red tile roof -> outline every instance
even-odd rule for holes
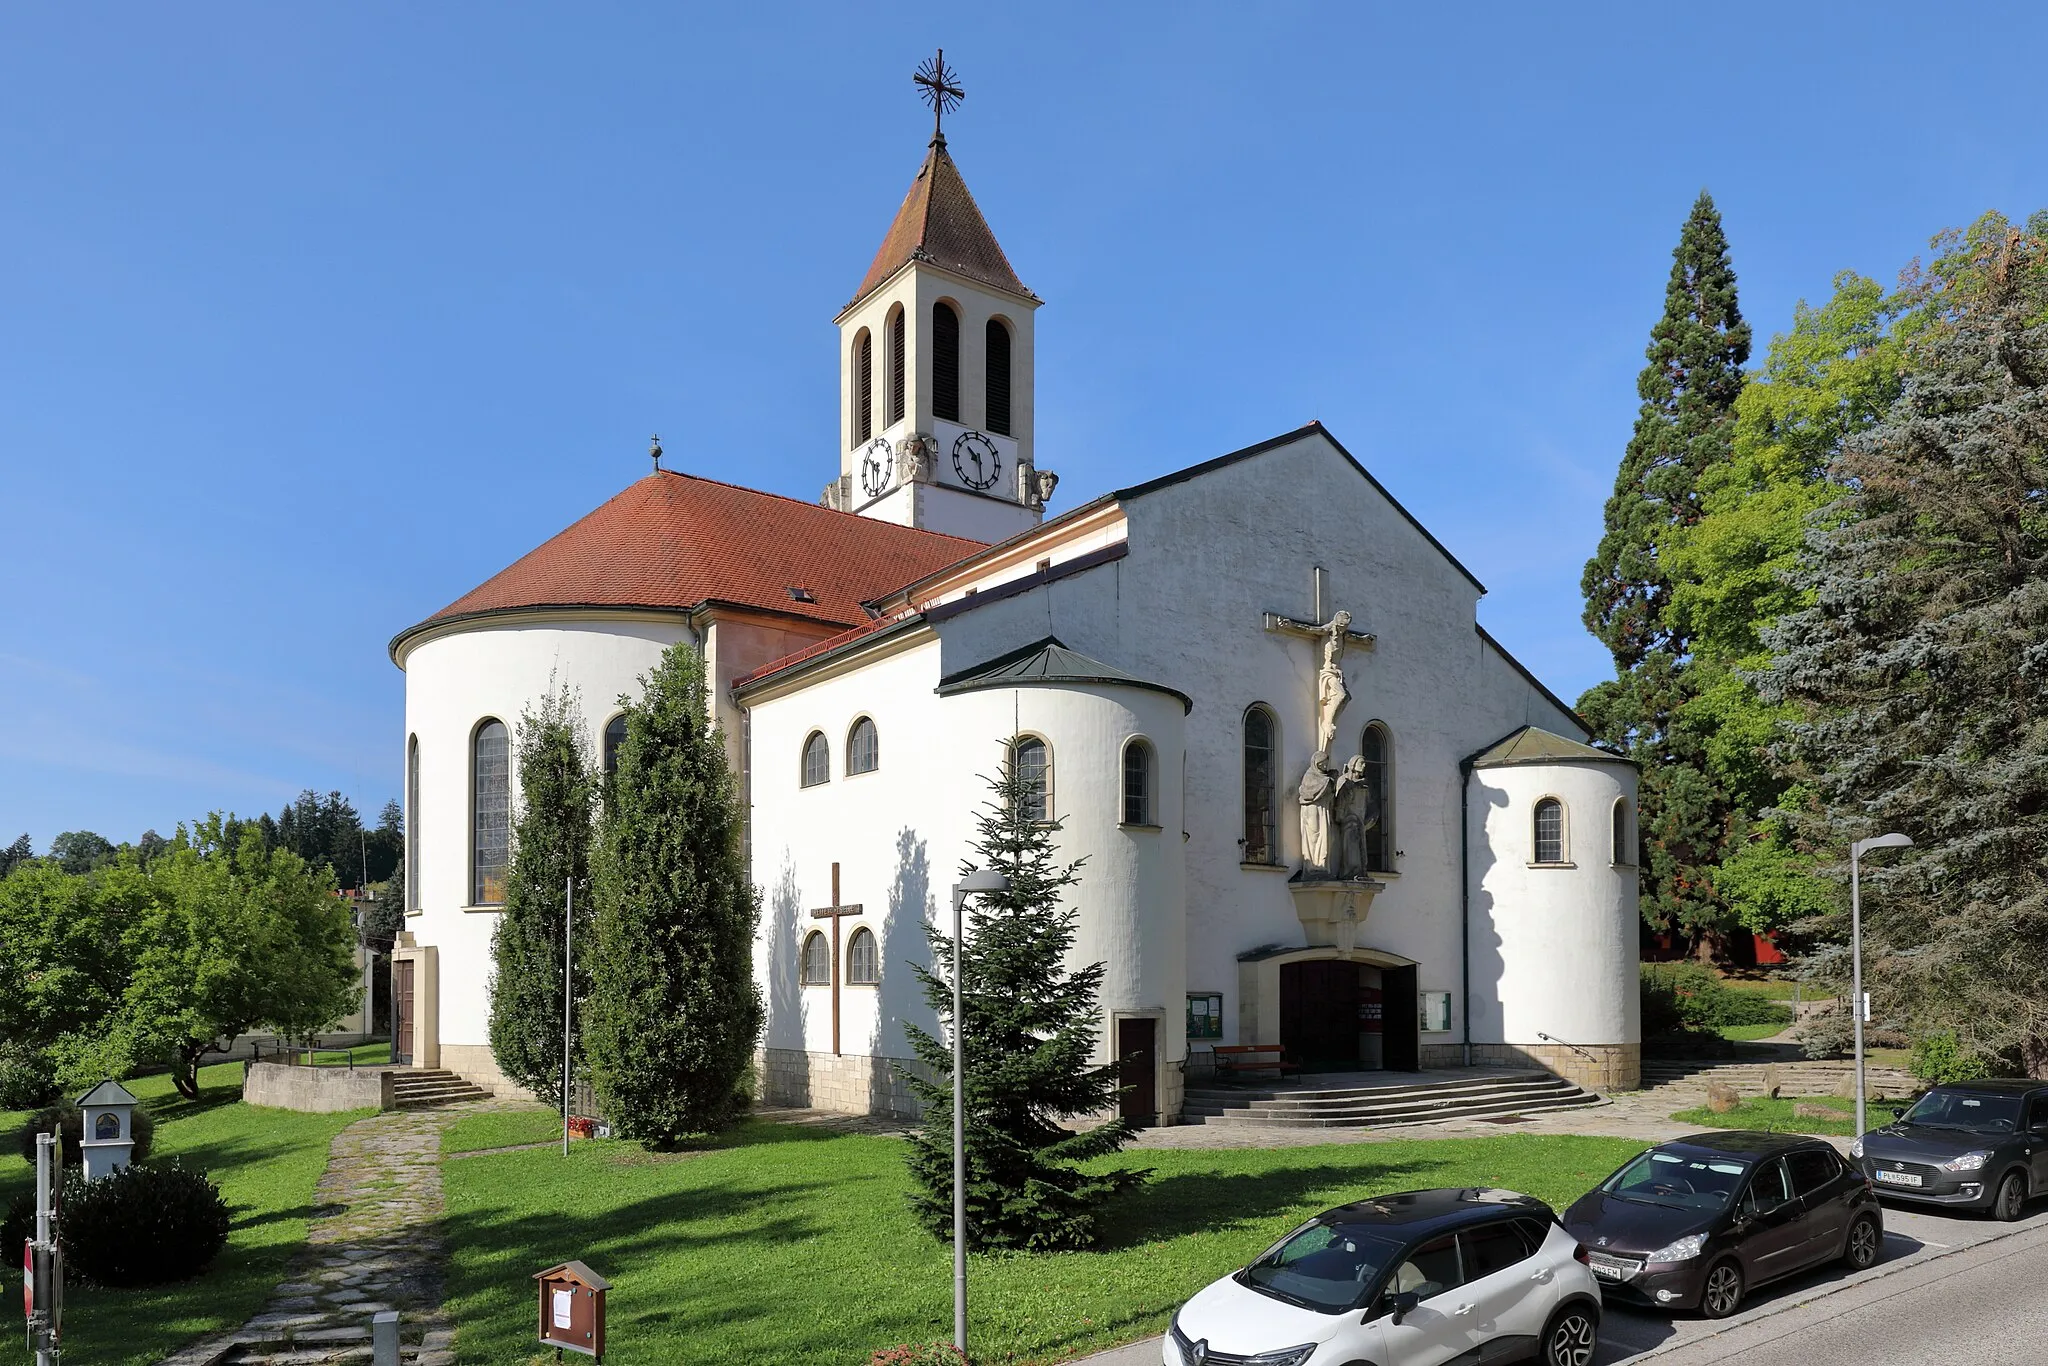
[[[789,654],[778,658],[732,680],[730,687],[736,690],[813,658],[826,654],[907,620],[918,613],[908,609],[901,609],[814,642]]]
[[[1035,298],[1017,277],[941,140],[933,143],[852,302],[864,298],[913,257],[923,258],[965,277],[1026,298]]]
[[[486,613],[545,606],[688,608],[713,602],[763,609],[849,628],[869,623],[862,603],[984,549],[981,543],[870,519],[800,501],[670,470],[644,477],[492,578],[400,636],[393,644],[436,622]],[[808,590],[809,602],[792,598],[791,588]]]

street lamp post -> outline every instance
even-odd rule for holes
[[[969,895],[1002,893],[1009,889],[1009,880],[1002,872],[992,869],[970,869],[953,889],[954,935],[952,1025],[953,1154],[954,1164],[954,1344],[964,1357],[967,1347],[966,1221],[964,1126],[964,1043],[962,979],[964,940],[964,906]]]
[[[1864,1033],[1865,1013],[1861,966],[1860,912],[1860,858],[1867,851],[1884,848],[1910,847],[1914,842],[1907,835],[1894,832],[1854,842],[1850,846],[1852,871],[1852,1006],[1855,1070],[1855,1108],[1856,1132],[1860,1137],[1866,1130],[1866,1098]]]

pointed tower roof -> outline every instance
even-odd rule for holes
[[[943,136],[932,141],[928,153],[849,308],[873,292],[906,263],[914,259],[927,261],[979,283],[1034,301],[1038,298],[1018,279],[947,150]]]

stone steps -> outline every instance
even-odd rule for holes
[[[1533,1072],[1481,1079],[1382,1088],[1366,1087],[1304,1091],[1227,1092],[1191,1089],[1184,1104],[1184,1116],[1206,1124],[1352,1128],[1424,1123],[1463,1118],[1486,1118],[1606,1104],[1604,1098],[1545,1072]]]
[[[453,1072],[440,1069],[404,1069],[394,1073],[394,1106],[399,1109],[415,1109],[489,1098],[493,1092],[469,1082]]]
[[[1793,1060],[1772,1063],[1751,1061],[1646,1059],[1642,1066],[1643,1090],[1671,1100],[1677,1108],[1688,1108],[1704,1102],[1709,1084],[1725,1084],[1741,1095],[1762,1096],[1774,1076],[1782,1095],[1829,1095],[1853,1088],[1854,1067],[1845,1062]],[[1905,1070],[1888,1066],[1866,1067],[1865,1078],[1869,1094],[1890,1097],[1908,1096],[1921,1089],[1921,1083]]]

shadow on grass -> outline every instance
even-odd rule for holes
[[[1145,1243],[1240,1227],[1298,1209],[1319,1193],[1324,1193],[1328,1207],[1343,1203],[1351,1190],[1361,1199],[1368,1187],[1378,1189],[1387,1179],[1424,1168],[1405,1163],[1346,1164],[1283,1168],[1256,1174],[1185,1173],[1153,1177],[1147,1184],[1120,1198],[1108,1220],[1109,1232],[1101,1246],[1103,1251],[1117,1251]]]
[[[159,1124],[191,1117],[238,1102],[242,1099],[241,1086],[202,1088],[199,1098],[188,1099],[174,1092],[145,1102],[145,1107],[154,1121]]]

